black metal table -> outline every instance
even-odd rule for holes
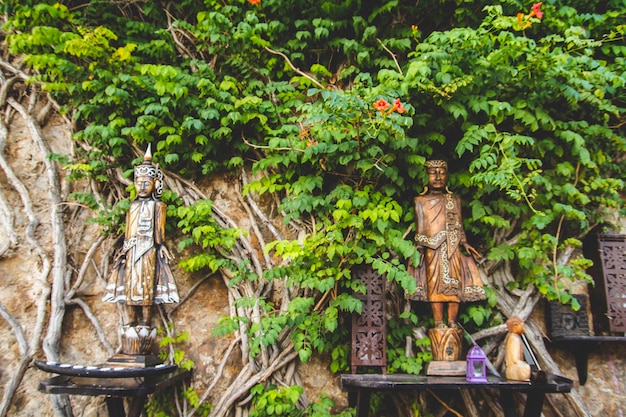
[[[147,396],[190,378],[192,372],[173,365],[144,368],[114,368],[98,366],[89,367],[54,364],[36,361],[34,365],[45,371],[60,374],[40,382],[39,391],[49,394],[60,394],[94,396],[105,396],[109,417],[139,417],[147,400]],[[124,398],[131,398],[130,405],[127,413],[124,407]]]
[[[487,383],[468,383],[465,377],[454,377],[432,376],[400,374],[383,375],[375,374],[341,374],[340,379],[342,390],[348,392],[351,406],[356,406],[357,412],[357,417],[367,417],[369,412],[369,401],[372,392],[397,390],[408,391],[430,390],[437,391],[469,389],[496,389],[500,391],[503,409],[507,417],[512,417],[517,415],[513,400],[513,392],[527,393],[527,398],[523,417],[540,417],[546,393],[570,393],[574,381],[557,375],[547,374],[547,382],[534,382],[512,381],[500,377],[489,375]]]

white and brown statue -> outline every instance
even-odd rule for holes
[[[448,177],[447,163],[442,160],[430,160],[426,163],[428,178],[428,185],[422,194],[416,197],[414,202],[415,216],[415,244],[421,256],[418,267],[409,266],[409,272],[414,276],[416,283],[416,292],[407,298],[417,301],[428,301],[431,305],[436,327],[429,332],[435,360],[459,360],[461,352],[462,331],[456,323],[460,303],[486,299],[482,281],[474,259],[481,256],[475,248],[468,244],[462,222],[460,197],[449,191],[447,187]],[[462,247],[469,255],[462,253]]]
[[[157,329],[151,329],[152,308],[155,304],[168,303],[175,303],[179,301],[178,291],[168,261],[173,258],[165,245],[166,204],[159,200],[163,190],[163,174],[157,165],[153,164],[149,145],[142,163],[134,168],[134,181],[137,198],[131,202],[126,218],[125,241],[116,258],[116,263],[103,298],[104,301],[122,303],[127,306],[129,321],[123,327],[123,354],[148,354]]]

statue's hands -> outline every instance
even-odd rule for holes
[[[167,248],[166,246],[162,245],[159,249],[159,253],[161,257],[166,259],[166,260],[170,261],[174,259],[174,257],[171,253]]]
[[[472,246],[466,243],[463,243],[463,245],[466,251],[476,260],[482,258],[482,255]]]

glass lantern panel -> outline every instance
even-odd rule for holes
[[[476,376],[482,376],[484,375],[483,371],[484,367],[484,362],[482,361],[474,361],[473,364],[473,375]]]

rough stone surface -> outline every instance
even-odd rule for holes
[[[622,344],[610,343],[601,345],[589,355],[588,366],[588,378],[586,384],[582,386],[578,383],[578,377],[573,354],[565,349],[550,348],[550,351],[565,376],[575,381],[575,389],[579,392],[585,403],[591,416],[612,416],[621,417],[626,415],[626,356],[624,352],[626,341]]]

